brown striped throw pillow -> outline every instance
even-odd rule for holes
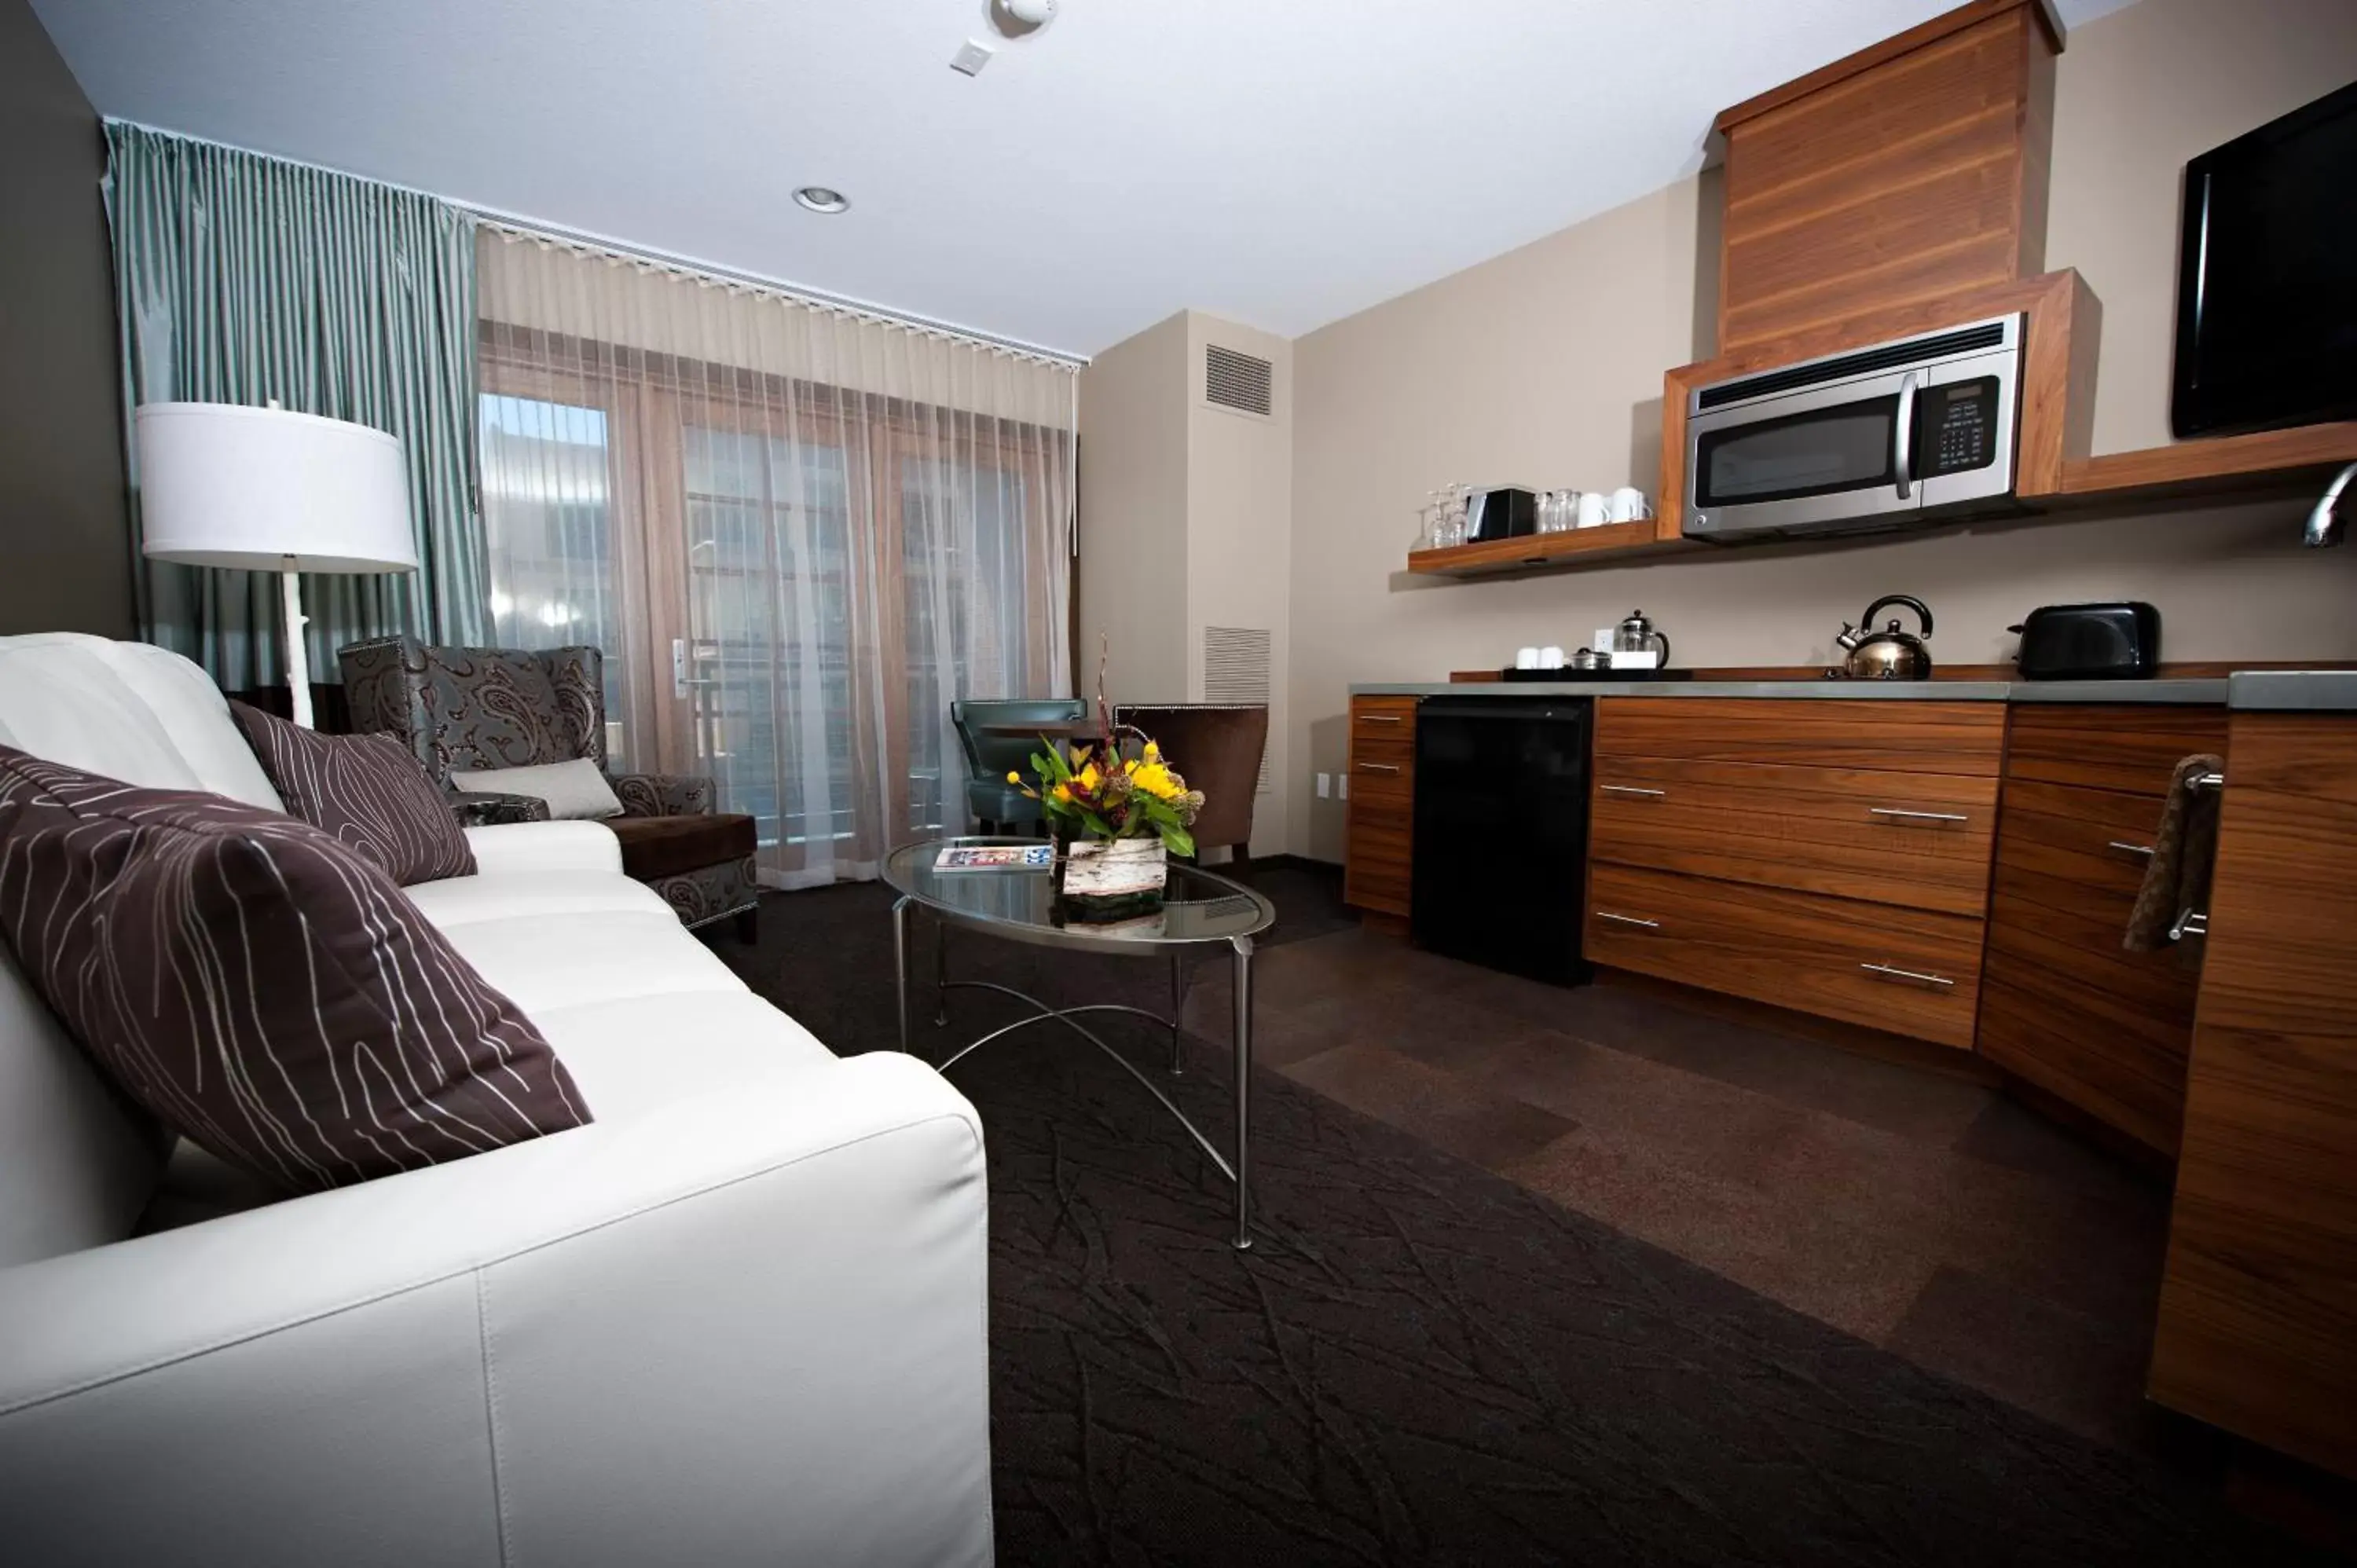
[[[591,1118],[567,1072],[533,1025],[451,948],[378,866],[321,830],[290,817],[199,792],[135,788],[0,747],[0,930],[27,976],[84,1048],[126,1092],[170,1127],[221,1158],[295,1190],[323,1188],[450,1160],[586,1123]]]
[[[232,700],[230,710],[291,814],[313,825],[373,862],[402,886],[474,874],[476,864],[454,810],[416,757],[390,735],[323,736]]]

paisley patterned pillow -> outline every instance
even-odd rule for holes
[[[291,814],[323,831],[371,862],[403,886],[475,874],[476,864],[455,811],[418,759],[399,741],[386,735],[323,736],[232,700],[230,710]]]

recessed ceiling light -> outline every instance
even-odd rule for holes
[[[823,214],[837,214],[847,210],[850,205],[848,199],[833,188],[807,185],[793,191],[793,199],[800,206],[813,212]]]

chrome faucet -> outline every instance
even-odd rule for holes
[[[2357,463],[2351,463],[2339,471],[2309,513],[2305,525],[2304,542],[2311,548],[2334,546],[2342,542],[2343,522],[2337,510],[2344,489],[2357,475]]]

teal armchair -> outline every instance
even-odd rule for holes
[[[975,699],[952,701],[950,713],[964,753],[969,775],[966,789],[967,808],[985,832],[1001,832],[1043,821],[1040,805],[1006,779],[1009,770],[1030,776],[1029,757],[1039,746],[1037,733],[992,734],[993,727],[1037,725],[1066,725],[1086,719],[1089,704],[1084,698],[1060,699]]]

